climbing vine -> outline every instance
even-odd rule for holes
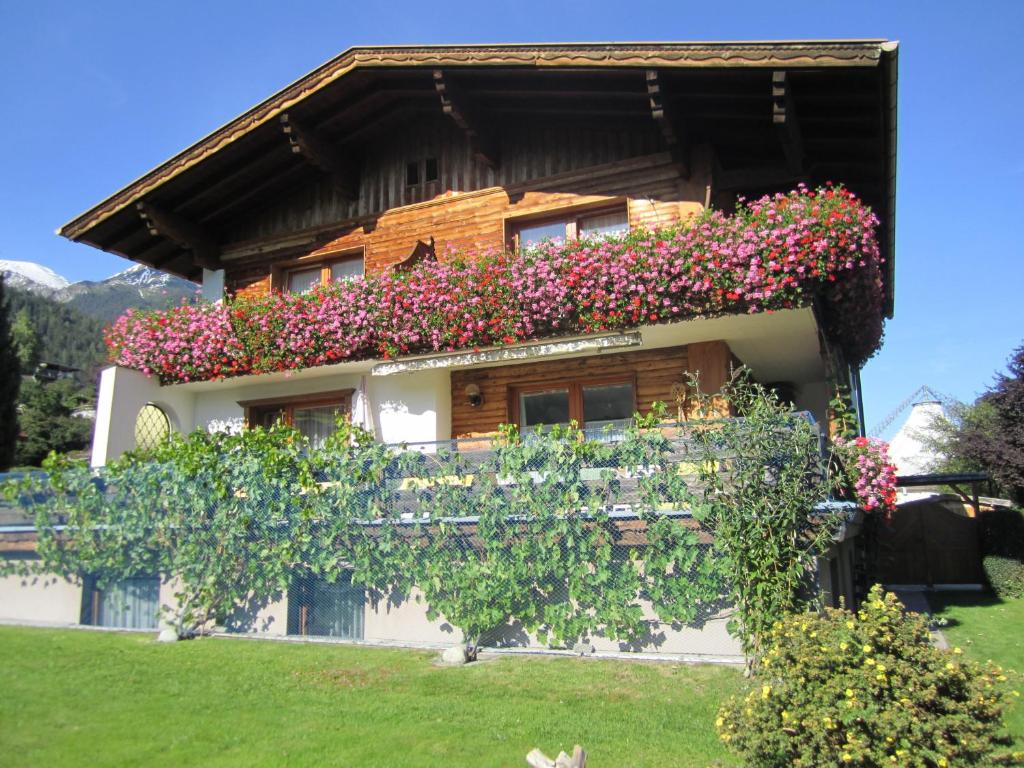
[[[698,623],[733,607],[732,628],[752,658],[760,654],[760,638],[784,613],[807,606],[815,555],[827,548],[836,521],[821,505],[833,487],[814,424],[784,408],[770,393],[741,377],[728,384],[723,396],[739,418],[664,426],[662,408],[617,434],[588,440],[573,424],[527,435],[505,426],[487,452],[411,451],[375,443],[370,434],[346,422],[320,447],[288,427],[256,428],[234,435],[197,433],[174,437],[154,454],[128,456],[95,475],[85,466],[55,456],[47,464],[47,477],[29,476],[5,487],[6,495],[35,510],[40,569],[74,578],[96,576],[102,584],[138,574],[159,574],[176,593],[165,610],[182,635],[215,623],[228,625],[284,592],[295,576],[312,576],[332,582],[344,576],[365,587],[371,602],[423,600],[429,615],[460,629],[469,645],[496,643],[512,634],[530,634],[556,646],[603,636],[629,646],[650,644],[662,625]]]

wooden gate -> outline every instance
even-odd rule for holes
[[[878,525],[878,543],[877,580],[886,584],[984,584],[978,537],[977,519],[955,510],[963,508],[959,503],[930,499],[902,504],[898,507],[891,525]]]

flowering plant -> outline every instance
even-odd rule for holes
[[[896,469],[890,460],[888,452],[888,444],[881,440],[864,437],[850,439],[839,437],[834,440],[834,445],[843,463],[843,469],[849,489],[857,503],[866,511],[881,511],[888,517],[894,512],[896,504]]]
[[[422,262],[410,270],[326,285],[304,294],[280,294],[230,300],[216,306],[190,305],[163,312],[127,312],[107,332],[113,362],[157,376],[165,383],[308,367],[349,360],[505,345],[551,336],[604,331],[724,314],[763,312],[805,306],[818,297],[828,332],[856,365],[876,351],[882,338],[884,294],[881,257],[875,235],[877,217],[850,192],[842,187],[802,188],[740,205],[732,216],[712,210],[685,224],[653,232],[639,230],[617,238],[547,243],[520,255],[501,252],[458,256],[442,262]]]

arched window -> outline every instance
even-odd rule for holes
[[[170,420],[162,408],[149,402],[140,410],[135,423],[134,433],[136,450],[145,451],[150,451],[154,450],[167,440],[171,431]]]

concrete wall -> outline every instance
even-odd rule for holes
[[[37,576],[25,577],[11,575],[0,577],[0,621],[59,624],[78,624],[81,614],[82,586],[54,576]]]

